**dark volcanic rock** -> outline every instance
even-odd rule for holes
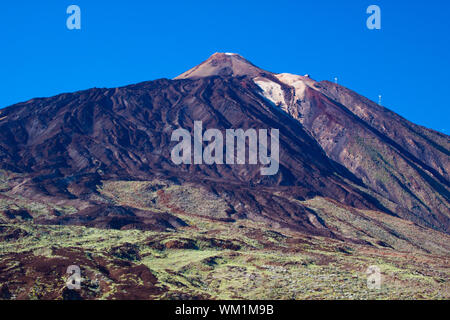
[[[112,255],[118,258],[133,261],[137,261],[141,260],[141,257],[139,253],[139,248],[135,245],[128,243],[124,243],[124,244],[120,246],[114,247],[110,250],[111,255]]]
[[[238,55],[217,54],[174,80],[162,79],[114,89],[93,89],[32,100],[3,109],[0,124],[0,169],[17,172],[28,178],[27,183],[46,195],[67,198],[88,198],[103,180],[148,180],[159,178],[200,184],[209,191],[225,195],[229,200],[230,221],[235,218],[259,218],[281,226],[321,235],[333,236],[326,226],[310,222],[319,220],[298,201],[287,201],[274,195],[278,192],[291,199],[309,199],[316,196],[326,197],[353,207],[378,210],[397,215],[442,231],[449,232],[449,137],[412,124],[386,109],[382,108],[342,87],[325,82],[318,83],[307,77],[298,77],[305,87],[301,90],[281,76],[259,69]],[[202,120],[204,129],[215,128],[223,131],[231,128],[280,129],[280,170],[275,176],[260,176],[260,165],[174,165],[169,154],[176,143],[170,141],[174,129],[183,128],[193,132],[193,122]],[[170,228],[184,223],[169,215],[146,214],[129,208],[106,206],[102,204],[68,217],[56,218],[53,222],[119,229],[134,228]],[[262,88],[256,78],[280,89],[283,101],[274,102],[268,98],[272,91]]]
[[[78,300],[99,299],[104,295],[111,295],[110,299],[150,299],[154,296],[162,294],[167,290],[157,286],[158,280],[146,266],[102,256],[94,255],[81,249],[69,248],[53,248],[54,257],[47,257],[31,252],[12,253],[2,256],[0,263],[0,283],[8,283],[8,286],[4,285],[0,286],[0,299],[10,299],[14,295],[14,299],[67,300]],[[80,265],[82,280],[80,289],[69,290],[66,285],[68,275],[67,268],[71,265]]]
[[[99,204],[80,211],[76,214],[50,220],[38,220],[37,222],[44,224],[73,225],[79,225],[98,228],[122,230],[133,229],[163,231],[169,228],[174,229],[181,226],[188,226],[184,221],[170,214],[140,210],[133,208]]]
[[[13,220],[19,218],[23,220],[30,220],[33,218],[31,214],[26,210],[23,209],[15,210],[10,209],[12,210],[7,210],[3,212],[3,215],[8,219]]]
[[[389,208],[400,216],[429,227],[448,232],[450,231],[450,184],[449,180],[450,160],[450,138],[445,135],[414,124],[396,114],[341,86],[325,81],[306,89],[305,99],[295,104],[296,117],[320,144],[330,158],[341,164],[363,181],[365,185],[378,195],[388,199],[391,203],[386,203]]]

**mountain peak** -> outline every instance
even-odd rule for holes
[[[249,76],[254,77],[271,73],[257,67],[237,53],[228,53],[216,52],[203,62],[173,79],[194,79],[211,76]]]

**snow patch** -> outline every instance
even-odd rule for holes
[[[263,96],[285,111],[289,113],[289,107],[293,106],[297,102],[302,102],[305,98],[306,88],[310,87],[316,82],[307,75],[306,76],[302,76],[286,73],[279,74],[275,74],[275,76],[282,84],[275,82],[264,77],[257,77],[252,80],[263,90]],[[289,87],[293,95],[290,101],[285,101],[285,94],[283,90],[283,84]]]
[[[295,92],[294,99],[295,97],[295,101],[303,100],[305,95],[305,91],[307,86],[305,83],[305,77],[309,78],[309,76],[304,77],[292,74],[286,73],[280,73],[282,74],[277,74],[276,77],[282,82],[294,88]]]
[[[262,77],[257,77],[253,79],[256,84],[263,90],[263,96],[288,113],[288,106],[285,101],[284,92],[281,86],[277,83]]]

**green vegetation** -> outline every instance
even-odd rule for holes
[[[340,241],[313,237],[303,238],[298,235],[285,233],[278,244],[274,244],[266,233],[248,223],[234,224],[208,222],[209,228],[204,230],[188,227],[172,232],[155,232],[131,230],[120,231],[68,226],[8,225],[0,226],[9,230],[20,229],[27,235],[14,241],[3,241],[0,247],[0,261],[11,254],[25,254],[32,251],[35,256],[57,257],[58,249],[82,249],[85,256],[106,258],[105,268],[112,268],[119,255],[111,253],[113,248],[133,248],[134,255],[122,255],[119,259],[146,266],[158,280],[157,286],[164,292],[154,298],[166,299],[198,297],[232,299],[414,299],[424,297],[448,299],[450,295],[448,288],[448,261],[443,258],[426,255],[402,253],[398,254],[393,250],[373,248],[368,249],[361,245],[344,244]],[[384,279],[381,290],[368,290],[366,283],[366,268],[374,264],[381,268]],[[38,279],[29,289],[30,298],[45,298],[40,292],[50,284]],[[107,291],[102,291],[100,297],[107,298],[121,289],[112,279],[106,279],[110,285]],[[240,243],[233,250],[210,245],[218,240],[228,240],[227,245]],[[131,277],[137,288],[144,285],[143,280],[130,272],[121,277]],[[193,249],[183,249],[185,242],[190,240]],[[102,273],[91,266],[92,274]],[[254,242],[261,243],[260,249],[253,246]],[[68,260],[67,265],[76,263]],[[214,229],[214,235],[208,231]]]
[[[84,299],[115,299],[128,298],[151,299],[401,299],[450,299],[448,257],[450,242],[447,235],[419,227],[409,222],[374,211],[351,209],[327,199],[319,197],[306,201],[285,198],[285,201],[296,201],[309,208],[324,225],[338,235],[336,239],[312,236],[284,229],[268,228],[265,223],[246,220],[224,222],[210,217],[221,217],[227,209],[224,199],[189,185],[182,186],[157,180],[151,181],[105,181],[96,198],[104,202],[156,212],[169,212],[187,222],[188,226],[164,231],[115,230],[70,226],[39,225],[32,220],[26,221],[16,220],[0,225],[0,298],[41,299],[75,298],[65,288],[66,268],[73,264],[81,266],[83,281],[82,291],[75,293]],[[45,214],[56,207],[67,215],[77,209],[49,203],[39,203],[24,199],[3,197],[2,208],[27,208],[34,214]],[[381,269],[383,282],[380,290],[370,290],[367,286],[367,267],[375,265]]]

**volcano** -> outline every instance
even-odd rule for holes
[[[181,182],[193,182],[229,198],[229,218],[262,216],[294,228],[304,228],[317,232],[305,217],[300,204],[294,209],[273,207],[273,201],[254,202],[255,194],[267,189],[279,190],[296,199],[309,199],[319,195],[361,209],[376,209],[443,232],[449,232],[449,136],[416,125],[342,86],[325,81],[317,82],[307,76],[276,74],[260,69],[239,55],[230,53],[216,53],[204,62],[172,80],[162,79],[114,89],[93,89],[46,98],[34,99],[1,110],[0,133],[0,149],[1,169],[15,176],[10,192],[50,196],[70,200],[84,200],[95,206],[90,199],[103,180],[148,180],[157,177]],[[174,144],[169,137],[174,129],[183,128],[193,131],[194,121],[203,121],[205,127],[224,131],[231,128],[280,129],[280,169],[277,175],[270,177],[261,176],[257,165],[175,165],[170,158],[170,151]],[[249,207],[245,210],[236,209],[236,199],[241,198]]]
[[[308,75],[280,74],[262,70],[236,53],[215,53],[204,62],[172,79],[160,79],[117,88],[97,88],[22,102],[0,110],[0,222],[7,226],[23,225],[71,227],[78,226],[105,230],[155,232],[194,232],[182,239],[163,242],[146,240],[145,245],[157,250],[174,249],[198,250],[199,232],[203,225],[219,225],[228,228],[254,227],[250,237],[264,238],[260,230],[266,230],[279,241],[288,241],[282,232],[300,234],[303,240],[289,240],[285,246],[309,242],[318,237],[329,245],[336,242],[372,247],[447,255],[450,229],[450,136],[414,124],[391,111],[338,84],[315,80]],[[170,154],[177,142],[172,140],[172,132],[181,128],[193,134],[196,121],[201,122],[204,130],[215,129],[224,134],[230,129],[279,130],[279,170],[273,175],[261,175],[262,163],[237,162],[216,164],[174,163]],[[208,245],[232,250],[251,245],[215,239],[207,241]],[[139,249],[128,243],[126,248],[111,249],[114,254],[136,257]],[[30,230],[13,231],[7,227],[3,238],[26,237]],[[75,253],[70,250],[59,255],[84,254],[82,250]],[[261,247],[272,248],[271,240]],[[341,254],[348,254],[347,249],[339,248]],[[208,266],[218,263],[213,258]]]

